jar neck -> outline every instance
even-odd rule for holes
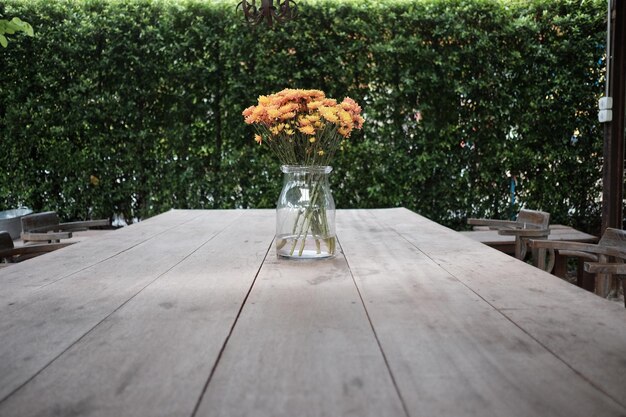
[[[334,169],[330,166],[312,166],[290,165],[281,165],[281,171],[286,174],[296,174],[300,173],[301,174],[328,174]]]

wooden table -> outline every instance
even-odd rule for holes
[[[515,254],[515,236],[511,235],[500,235],[497,230],[473,230],[460,232],[464,235],[506,253],[511,254]],[[563,225],[551,225],[548,237],[549,240],[569,241],[589,243],[594,243],[598,241],[598,237],[577,230],[571,227]]]
[[[515,255],[515,236],[511,235],[500,235],[497,230],[483,230],[462,231],[461,233],[465,236],[499,250],[510,255]],[[558,225],[550,225],[550,233],[547,240],[567,241],[587,243],[595,243],[599,240],[596,236],[580,231],[568,226]],[[585,273],[583,268],[584,260],[579,257],[577,272],[577,285],[585,288],[590,291],[594,291],[595,283],[595,275]],[[564,279],[567,274],[567,258],[556,252],[553,274]]]
[[[343,253],[329,261],[293,261],[277,259],[272,246],[274,211],[265,210],[234,211],[171,211],[142,222],[0,270],[0,417],[11,416],[226,416],[302,417],[307,416],[481,416],[626,416],[626,309],[566,283],[557,278],[404,209],[338,211],[337,215],[338,238]]]

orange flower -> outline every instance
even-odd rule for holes
[[[328,164],[328,157],[340,149],[344,140],[349,137],[352,131],[362,127],[364,120],[361,116],[362,109],[353,99],[346,97],[339,104],[335,99],[329,98],[320,90],[285,89],[276,93],[259,96],[256,106],[251,106],[242,111],[242,115],[246,124],[254,125],[257,130],[254,140],[259,144],[266,144],[277,153],[283,164]]]
[[[246,117],[250,116],[253,112],[255,108],[255,106],[251,106],[247,108],[242,112],[242,114],[245,118]]]
[[[283,105],[278,109],[281,113],[286,114],[284,113],[289,113],[293,112],[298,109],[299,105],[295,103],[291,102],[293,103],[288,103]]]
[[[316,110],[325,103],[322,102],[324,101],[313,101],[307,103],[307,108],[310,110]]]
[[[341,104],[341,107],[345,110],[350,112],[356,114],[360,113],[362,109],[361,108],[355,101],[348,97],[346,97]]]

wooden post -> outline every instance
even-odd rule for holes
[[[626,90],[625,86],[626,56],[626,1],[614,1],[613,5],[612,20],[613,56],[609,82],[610,94],[613,99],[613,121],[604,125],[604,145],[603,154],[604,158],[603,177],[602,234],[607,227],[622,229],[623,225],[624,146],[624,122]]]
[[[626,85],[625,81],[626,61],[626,2],[621,0],[612,1],[611,24],[612,47],[611,51],[607,50],[607,59],[613,57],[610,63],[609,86],[609,93],[613,100],[613,115],[612,122],[605,123],[603,154],[604,159],[603,174],[602,235],[607,227],[623,229],[624,159],[624,118],[626,111]],[[596,274],[595,293],[605,298],[617,282],[610,282],[610,277]]]

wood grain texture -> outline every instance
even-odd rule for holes
[[[274,253],[266,260],[198,411],[197,416],[225,416],[283,417],[334,416],[385,417],[406,416],[388,371],[345,260],[341,255],[330,261],[300,261],[277,259]]]
[[[598,241],[597,237],[577,230],[570,227],[556,225],[551,227],[550,228],[550,233],[547,238],[548,240],[561,241],[567,241],[588,242],[593,243]],[[477,241],[490,246],[494,246],[509,244],[513,244],[515,240],[514,236],[500,235],[497,230],[476,230],[472,231],[464,231],[460,233]]]
[[[620,248],[626,251],[626,230],[623,230],[611,228],[607,228],[604,232],[598,244],[601,246],[607,246],[611,247]]]
[[[371,212],[381,223],[391,228],[515,325],[556,357],[597,391],[603,393],[621,408],[622,415],[626,409],[626,341],[626,310],[616,303],[603,299],[518,260],[478,244],[474,241],[405,209],[397,209],[392,212],[378,211]],[[605,414],[597,410],[587,415],[614,415],[609,406]],[[564,385],[568,387],[576,379],[573,375]],[[571,415],[580,415],[580,410]]]
[[[188,223],[192,223],[201,216],[201,212],[176,210],[164,213],[155,218],[146,220],[83,242],[79,245],[75,245],[29,260],[28,264],[23,263],[15,266],[3,272],[0,276],[0,316],[8,312],[19,308],[22,304],[20,299],[34,296],[40,290],[49,285],[67,278],[85,269],[112,258],[121,253],[152,239],[160,239],[162,234]]]
[[[338,211],[338,240],[344,253],[329,261],[291,261],[277,258],[271,245],[275,226],[274,210],[220,211],[172,211],[135,225],[0,270],[0,417],[60,416],[275,417],[341,417],[496,416],[551,417],[626,416],[626,312],[623,308],[404,209]]]
[[[22,217],[21,219],[22,231],[27,232],[34,231],[38,229],[44,229],[37,231],[44,232],[52,229],[60,223],[60,220],[57,213],[53,211],[43,212],[30,214]]]
[[[0,249],[0,260],[5,259],[9,262],[18,262],[56,250],[66,247],[74,243],[72,242],[65,242],[61,243],[31,244],[9,249]]]
[[[523,331],[452,274],[443,269],[418,247],[408,244],[402,228],[393,226],[395,216],[383,211],[374,216],[365,211],[343,211],[338,228],[340,241],[364,299],[374,327],[403,397],[412,415],[479,416],[587,416],[592,415],[621,416],[625,410],[604,394],[592,387],[539,343]],[[434,234],[424,229],[422,236],[429,244],[448,243],[441,230]]]
[[[12,292],[12,302],[2,305],[0,334],[0,401],[47,366],[119,308],[164,274],[184,260],[202,245],[212,239],[229,225],[243,215],[241,211],[225,211],[220,214],[191,216],[192,221],[169,227],[156,234],[152,232],[150,223],[146,222],[124,229],[119,240],[130,239],[122,246],[109,246],[113,253],[98,262],[85,263],[80,252],[88,259],[95,242],[80,243],[58,251],[76,249],[71,254],[75,264],[69,270],[76,271],[37,290],[27,287]],[[18,266],[0,271],[0,279],[4,278],[5,273],[11,277]],[[59,272],[55,266],[48,263],[48,276],[58,276]],[[118,232],[105,235],[111,240]]]
[[[218,218],[205,216],[195,221],[198,239],[188,236],[193,245],[184,262],[175,265],[99,324],[31,382],[0,406],[0,415],[36,416],[49,414],[51,410],[60,415],[119,416],[133,415],[174,417],[191,415],[250,287],[271,245],[275,219],[263,212],[249,212],[246,216],[233,222],[230,214]],[[207,223],[219,220],[221,230],[215,234]],[[130,269],[127,275],[141,273]]]
[[[626,263],[608,263],[588,262],[584,262],[584,271],[592,273],[599,273],[620,274],[622,275],[626,274]]]

